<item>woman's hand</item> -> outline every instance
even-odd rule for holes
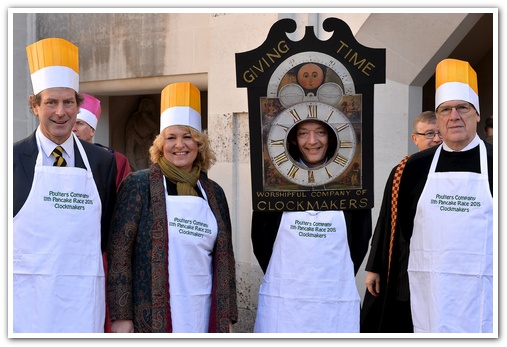
[[[112,322],[111,331],[113,333],[134,333],[134,328],[133,321],[131,320],[116,320]]]

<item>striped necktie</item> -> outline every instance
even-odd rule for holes
[[[60,146],[56,146],[52,153],[54,155],[55,159],[53,166],[58,166],[63,167],[67,166],[67,162],[66,161],[63,157],[63,148]]]

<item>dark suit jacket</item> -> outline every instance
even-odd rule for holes
[[[87,155],[93,175],[94,180],[100,196],[102,207],[101,226],[102,242],[102,250],[104,251],[107,244],[110,224],[112,214],[116,200],[116,164],[114,155],[90,143],[80,140]],[[35,132],[26,138],[15,143],[13,147],[13,215],[15,216],[24,204],[29,194],[33,182],[35,165],[38,152],[36,141]],[[75,167],[85,168],[83,160],[80,154],[76,143],[73,144],[76,152]]]

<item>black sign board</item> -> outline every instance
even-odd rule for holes
[[[385,83],[385,49],[368,48],[358,43],[346,23],[338,18],[328,18],[323,23],[323,29],[333,34],[327,41],[321,41],[315,36],[313,27],[306,27],[304,39],[296,42],[289,39],[286,34],[296,31],[296,22],[291,19],[282,19],[273,25],[264,43],[254,50],[236,54],[237,87],[247,87],[248,97],[253,206],[256,211],[285,211],[367,209],[373,207],[373,112],[374,84]],[[324,150],[321,162],[313,163],[311,158]],[[326,140],[321,146],[319,138],[323,133]]]

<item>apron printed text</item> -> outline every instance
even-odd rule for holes
[[[295,219],[293,224],[289,225],[290,230],[298,231],[298,236],[303,237],[326,238],[326,233],[336,233],[336,228],[332,226],[332,223],[315,222],[311,222],[299,220]]]
[[[203,233],[207,234],[211,234],[212,230],[208,226],[208,224],[195,220],[189,220],[189,219],[174,217],[173,221],[169,221],[169,226],[179,228],[178,232],[181,234],[185,234],[202,238],[204,237]]]
[[[440,205],[439,211],[452,212],[463,212],[467,213],[470,212],[470,207],[481,207],[481,202],[476,200],[478,199],[475,196],[459,195],[435,194],[435,198],[430,199],[430,203],[434,205]]]
[[[93,205],[94,201],[89,198],[91,197],[87,194],[72,192],[68,192],[54,191],[50,190],[47,195],[43,195],[43,201],[46,202],[54,203],[54,208],[59,209],[85,210],[85,205]]]

